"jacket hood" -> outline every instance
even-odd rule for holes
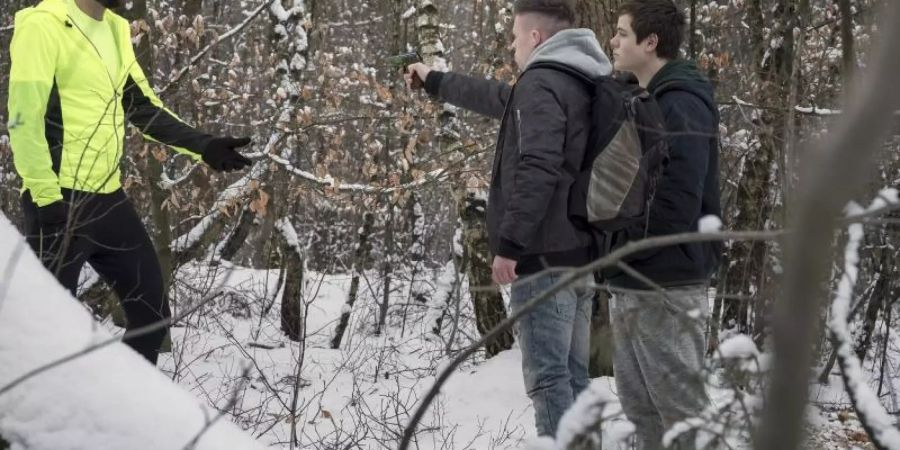
[[[43,0],[38,5],[20,10],[16,15],[16,20],[18,21],[27,20],[29,17],[38,15],[47,14],[63,22],[67,19],[67,13],[68,15],[66,0]]]
[[[686,60],[678,59],[669,62],[660,69],[648,84],[647,90],[657,97],[668,91],[679,90],[689,92],[700,98],[714,111],[716,110],[713,87],[707,78],[703,76],[694,62]]]
[[[589,29],[581,28],[579,29],[567,29],[559,32],[537,47],[523,70],[535,63],[542,62],[551,62],[563,64],[578,70],[588,76],[592,78],[611,74],[612,66],[609,59],[602,49],[593,31]]]
[[[22,9],[16,13],[16,22],[21,23],[33,16],[47,15],[51,16],[64,23],[68,20],[68,0],[43,0],[35,6]],[[117,17],[113,11],[107,9],[105,12],[104,20]]]

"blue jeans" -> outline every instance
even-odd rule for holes
[[[590,322],[593,291],[587,288],[588,282],[594,280],[590,275],[566,287],[544,301],[519,320],[516,325],[522,356],[522,364],[526,391],[533,403],[538,436],[554,436],[563,413],[573,404],[575,397],[589,385],[588,367],[590,334]],[[562,275],[554,273],[544,275],[525,283],[513,285],[510,302],[512,310],[517,312],[531,299],[547,290],[561,279]]]

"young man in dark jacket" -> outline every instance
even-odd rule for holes
[[[708,243],[691,243],[658,248],[629,258],[628,264],[651,281],[652,285],[617,270],[607,275],[614,288],[610,311],[615,343],[614,370],[620,399],[627,416],[635,425],[639,449],[660,449],[664,430],[681,420],[698,415],[708,404],[701,373],[703,364],[705,321],[708,314],[708,279],[719,263],[720,246]],[[718,115],[712,87],[692,63],[678,58],[685,17],[671,0],[633,0],[620,8],[616,35],[611,40],[616,70],[633,72],[640,82],[657,100],[664,115],[669,136],[670,160],[661,177],[651,205],[647,224],[616,234],[612,246],[617,247],[628,241],[654,236],[696,231],[700,217],[708,215],[720,216],[718,161]],[[690,433],[677,442],[679,450],[695,448]],[[653,289],[659,287],[665,288],[665,296]]]
[[[571,28],[574,22],[574,0],[518,0],[515,4],[512,48],[518,66],[523,72],[514,86],[455,73],[433,71],[423,64],[410,65],[407,81],[411,86],[413,73],[424,81],[426,91],[444,101],[501,120],[492,172],[487,213],[488,232],[491,250],[494,255],[493,280],[499,284],[507,284],[548,267],[572,267],[586,264],[591,258],[591,235],[570,221],[567,208],[570,189],[583,158],[591,122],[591,92],[585,83],[559,70],[529,67],[540,62],[554,62],[568,65],[592,77],[609,74],[612,67],[591,30]],[[517,324],[526,389],[534,404],[537,428],[539,435],[554,435],[563,412],[573,403],[575,396],[588,385],[587,362],[588,358],[591,293],[585,280],[561,291],[527,315]],[[514,310],[561,279],[558,271],[515,283],[512,288],[511,306]]]

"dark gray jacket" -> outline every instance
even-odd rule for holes
[[[496,81],[476,78],[451,72],[431,72],[426,81],[426,91],[448,103],[501,120],[493,166],[488,203],[487,222],[491,252],[518,261],[517,273],[536,272],[546,265],[555,266],[581,265],[589,261],[592,239],[590,233],[576,226],[568,217],[569,192],[584,157],[591,121],[591,93],[588,85],[560,71],[544,68],[527,69],[532,63],[548,61],[569,65],[592,77],[609,74],[612,67],[591,30],[569,29],[558,33],[538,47],[515,86]]]

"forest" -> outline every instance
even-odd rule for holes
[[[7,107],[14,14],[37,0],[2,0],[0,21],[0,449],[136,448],[431,449],[630,449],[634,427],[625,418],[614,389],[608,292],[597,283],[591,319],[590,387],[575,401],[555,438],[535,438],[531,405],[523,386],[518,338],[509,309],[509,287],[493,284],[485,213],[499,123],[406,88],[396,56],[415,52],[431,67],[514,83],[518,73],[511,51],[512,1],[501,0],[129,0],[117,12],[129,20],[136,57],[163,104],[186,122],[212,134],[251,137],[242,154],[253,162],[244,170],[226,174],[150,140],[130,126],[121,162],[122,185],[154,243],[174,320],[157,369],[132,364],[119,342],[126,321],[114,291],[87,265],[80,276],[76,303],[23,247],[25,223],[8,128],[16,124]],[[696,431],[698,449],[900,449],[900,324],[891,318],[900,298],[900,90],[892,85],[900,79],[900,4],[893,0],[675,0],[688,19],[681,57],[694,61],[714,87],[718,106],[722,225],[635,243],[662,246],[667,238],[724,242],[722,263],[710,282],[704,378],[713,406],[666,433]],[[577,0],[577,27],[592,29],[608,55],[621,0]],[[563,275],[563,284],[592,269],[614,266],[634,246]]]

